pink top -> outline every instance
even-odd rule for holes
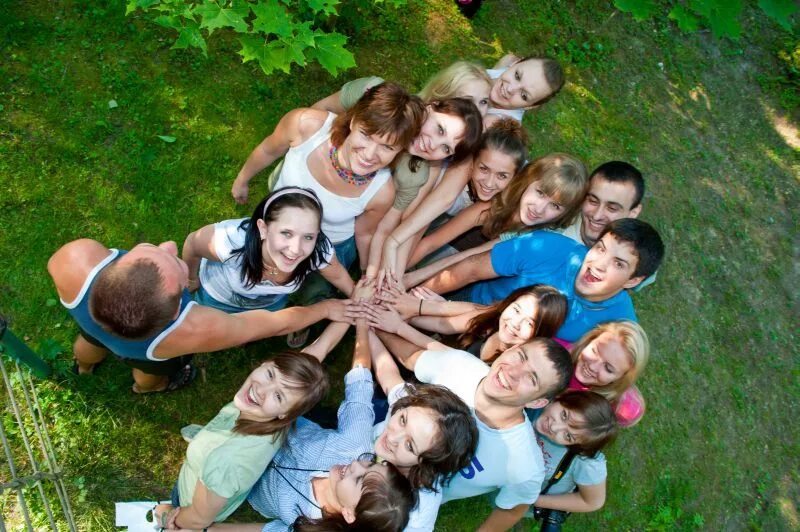
[[[636,386],[631,386],[623,392],[621,396],[616,401],[612,402],[619,425],[624,428],[630,427],[636,424],[642,418],[645,411],[645,401],[641,393]],[[568,387],[569,390],[574,390],[585,391],[591,389],[582,383],[573,375]]]

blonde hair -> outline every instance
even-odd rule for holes
[[[518,217],[521,199],[530,185],[535,182],[540,183],[541,191],[562,205],[563,211],[557,218],[545,224],[537,225],[535,229],[550,228],[562,228],[568,226],[577,212],[588,190],[589,182],[587,170],[583,163],[573,156],[563,153],[554,153],[539,158],[526,165],[511,181],[505,189],[493,198],[487,213],[487,218],[483,228],[483,234],[490,238],[495,238],[505,231],[533,229],[525,227]]]
[[[580,353],[593,341],[602,334],[607,332],[613,335],[619,340],[629,357],[631,368],[619,379],[607,385],[591,387],[591,391],[596,392],[612,402],[618,399],[635,381],[643,371],[649,359],[650,353],[650,347],[647,335],[643,329],[638,323],[627,320],[619,320],[605,323],[597,326],[583,336],[573,347],[571,352],[573,363],[577,363]]]
[[[465,84],[474,81],[483,81],[491,87],[491,80],[485,70],[480,65],[464,61],[459,61],[438,72],[431,78],[428,81],[418,95],[426,102],[441,100],[457,97],[460,90]]]

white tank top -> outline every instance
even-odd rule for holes
[[[352,198],[340,196],[330,191],[319,183],[309,171],[307,159],[310,153],[329,138],[331,125],[336,116],[330,112],[322,127],[302,144],[289,149],[285,156],[281,172],[274,188],[289,186],[302,187],[312,189],[318,195],[323,207],[322,232],[335,244],[343,242],[354,235],[355,218],[364,212],[368,204],[381,188],[391,177],[391,171],[386,168],[379,170],[374,178],[366,187],[360,196]]]

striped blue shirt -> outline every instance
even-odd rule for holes
[[[290,432],[286,442],[272,460],[272,465],[295,468],[326,470],[337,464],[348,464],[363,453],[371,452],[373,447],[372,432],[374,413],[372,404],[373,382],[370,370],[358,367],[349,371],[345,377],[345,398],[338,410],[338,426],[336,430],[322,428],[318,425],[303,418],[299,418],[295,429]],[[301,514],[311,518],[321,518],[320,510],[299,494],[297,490],[310,500],[315,500],[310,481],[320,473],[279,469],[269,467],[252,488],[248,500],[252,507],[264,516],[278,518],[264,526],[263,532],[286,532]]]

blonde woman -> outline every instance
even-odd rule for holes
[[[568,388],[574,390],[589,390],[604,396],[613,406],[620,426],[629,427],[637,423],[644,414],[645,408],[644,398],[634,384],[643,371],[649,359],[650,347],[647,335],[638,323],[626,320],[605,323],[597,326],[582,337],[571,349],[572,358],[575,365],[575,372]]]

